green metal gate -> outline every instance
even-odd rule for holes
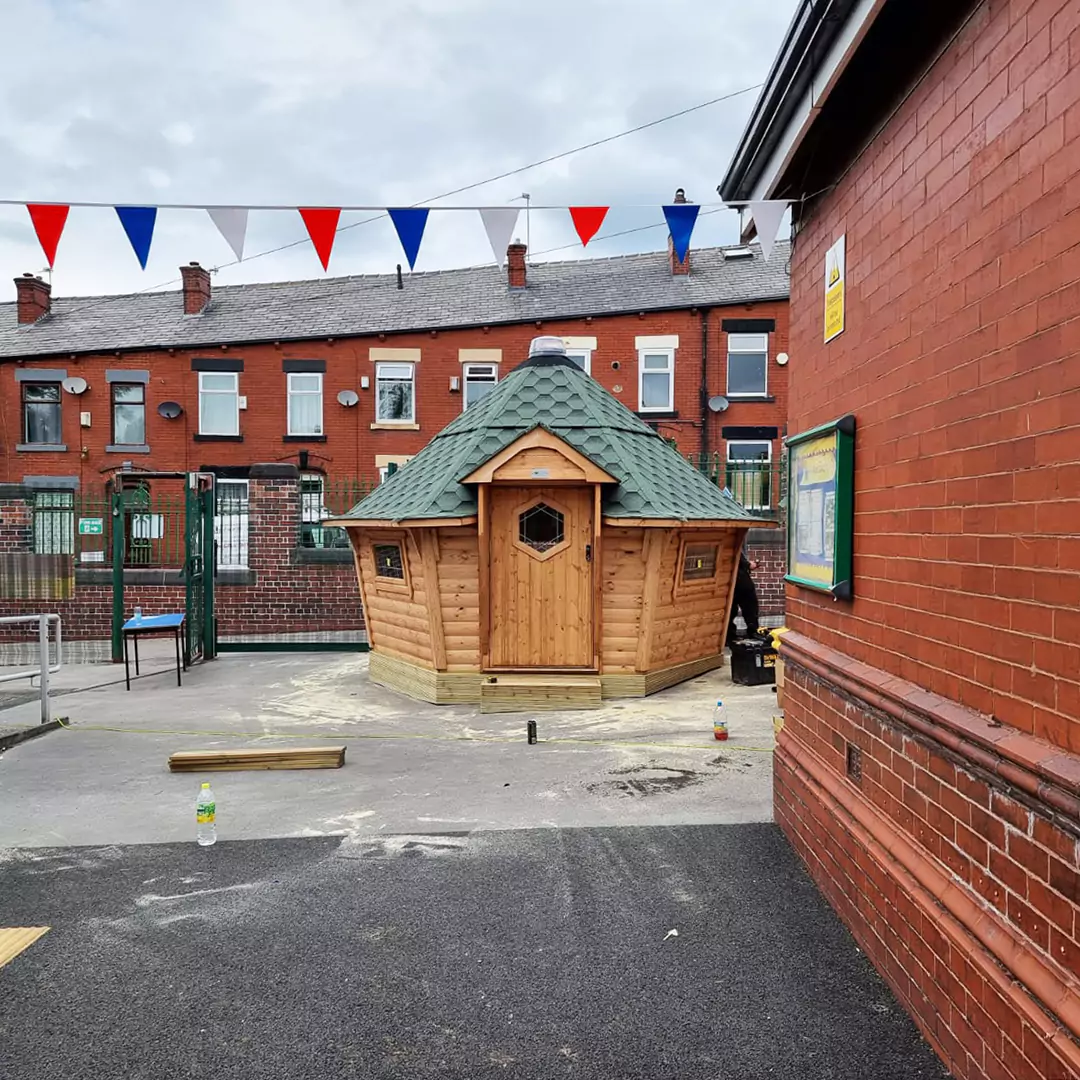
[[[115,662],[123,659],[122,627],[125,619],[125,568],[137,569],[147,564],[139,556],[140,549],[157,535],[152,524],[154,516],[147,485],[152,481],[171,480],[183,483],[184,535],[183,563],[177,567],[174,549],[155,565],[178,569],[185,588],[185,651],[189,664],[216,656],[214,605],[214,479],[212,475],[201,473],[136,472],[115,474],[112,481],[111,512],[112,572],[112,655]]]
[[[193,473],[188,476],[185,507],[186,533],[184,578],[185,582],[186,643],[189,663],[214,658],[216,651],[214,625],[214,499],[213,478]]]

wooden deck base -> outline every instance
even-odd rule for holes
[[[599,699],[644,697],[723,666],[724,658],[720,653],[648,673],[604,674],[599,676],[555,675],[515,676],[493,676],[480,672],[438,672],[403,659],[371,651],[369,673],[372,681],[415,699],[435,704],[480,704],[483,712],[494,711],[483,707],[484,687],[491,678],[497,678],[504,688],[508,679],[526,679],[536,681],[586,680],[599,685]],[[595,708],[599,701],[593,703],[591,690],[581,698],[588,703],[552,705],[549,709]],[[496,691],[487,691],[490,704],[505,696]],[[534,711],[545,711],[541,704],[535,702],[525,707]]]
[[[480,713],[541,712],[597,708],[601,706],[602,690],[600,677],[549,674],[545,675],[499,675],[489,677],[481,684]]]
[[[724,655],[718,654],[682,663],[674,666],[645,673],[609,674],[600,675],[604,698],[645,697],[721,667],[724,663]]]

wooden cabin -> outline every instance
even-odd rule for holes
[[[559,339],[537,338],[532,356],[436,436],[420,453],[334,524],[346,528],[354,552],[370,644],[370,678],[426,702],[441,703],[479,702],[485,711],[589,706],[607,697],[644,696],[721,666],[739,551],[750,526],[764,525],[688,463],[674,448],[564,355]]]

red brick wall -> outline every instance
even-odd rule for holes
[[[792,270],[792,433],[852,412],[857,416],[854,599],[850,604],[791,586],[787,598],[785,722],[775,761],[775,811],[779,823],[840,915],[958,1078],[1080,1076],[1080,849],[1080,544],[1080,194],[1080,5],[1064,0],[987,0],[866,151],[801,223]],[[827,346],[823,341],[824,252],[843,233],[847,239],[847,330]],[[861,750],[861,777],[848,775],[848,744]]]
[[[778,530],[764,538],[749,537],[746,550],[747,558],[759,565],[752,573],[759,602],[760,617],[774,621],[785,616],[785,591],[786,557],[785,538],[782,530]]]
[[[353,561],[327,564],[299,562],[304,556],[297,548],[300,525],[299,485],[295,479],[252,479],[249,483],[249,535],[248,562],[255,579],[248,585],[225,584],[219,579],[215,589],[215,607],[220,635],[246,637],[256,635],[357,631],[363,629],[363,616]],[[35,614],[44,608],[61,615],[65,639],[108,639],[111,629],[112,585],[77,583],[72,600],[54,601],[0,599],[0,615]],[[125,613],[128,618],[137,605],[147,614],[185,610],[184,585],[128,584],[124,589]],[[2,546],[8,522],[28,517],[25,500],[7,498],[0,502],[0,517],[5,523],[0,538]],[[20,627],[0,631],[0,639],[21,640],[33,631]],[[25,524],[21,546],[1,549],[26,550],[31,530]]]
[[[94,485],[128,458],[139,468],[186,471],[205,465],[244,465],[263,461],[296,460],[299,449],[310,450],[310,465],[334,477],[377,479],[376,454],[413,455],[462,410],[462,394],[449,391],[449,377],[462,375],[459,348],[502,349],[501,377],[527,358],[529,342],[540,334],[596,337],[599,345],[592,358],[592,375],[631,409],[638,409],[636,336],[677,334],[680,340],[675,363],[675,408],[680,417],[659,424],[661,434],[675,439],[684,454],[702,450],[701,389],[701,315],[687,311],[662,313],[558,321],[445,332],[229,347],[84,356],[28,363],[63,367],[89,380],[90,390],[77,399],[64,394],[62,424],[67,453],[16,453],[14,433],[20,430],[20,403],[13,365],[0,366],[0,430],[9,432],[0,456],[0,482],[20,482],[24,475],[78,475],[84,487]],[[735,402],[725,414],[708,413],[710,449],[724,451],[719,432],[723,425],[769,425],[784,429],[787,405],[787,369],[774,364],[777,352],[788,351],[787,301],[713,308],[709,329],[708,394],[726,392],[726,336],[720,329],[722,318],[775,318],[777,329],[770,339],[769,391],[775,402]],[[247,396],[248,408],[239,415],[243,442],[194,441],[198,426],[198,375],[190,369],[193,357],[243,359],[246,368],[240,376],[240,393]],[[417,365],[417,431],[371,430],[375,417],[374,366],[369,359],[370,348],[420,348],[422,361]],[[147,395],[147,436],[151,454],[105,453],[112,436],[107,367],[151,371]],[[286,381],[281,362],[285,359],[322,359],[328,364],[324,384],[324,442],[286,442]],[[156,406],[167,399],[182,403],[185,413],[177,420],[158,417]],[[343,388],[359,392],[359,406],[344,409],[335,400]],[[92,427],[80,428],[79,412],[91,412]],[[371,389],[360,390],[361,376],[371,377]]]
[[[785,667],[785,723],[774,775],[776,817],[818,884],[957,1077],[1036,1078],[1077,1075],[1080,1046],[1051,1019],[1054,1012],[1068,1013],[1074,1025],[1080,1003],[1080,828],[1030,792],[1048,780],[1031,771],[1027,791],[1017,781],[1026,771],[988,746],[977,764],[958,760],[942,744],[811,671],[790,658]],[[894,682],[893,690],[931,711],[948,705],[908,684],[906,691]],[[848,744],[861,749],[861,779],[846,778]],[[1031,738],[1020,750],[1039,755],[1039,744]],[[1055,790],[1068,801],[1059,779]]]
[[[850,413],[857,415],[855,601],[846,605],[799,588],[788,590],[789,623],[849,654],[1080,753],[1080,543],[1080,236],[1080,6],[1064,0],[984,2],[975,18],[841,183],[802,227],[792,260],[792,432]],[[847,329],[837,340],[822,345],[825,250],[847,233]]]

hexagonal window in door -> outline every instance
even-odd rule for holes
[[[545,553],[565,542],[565,519],[563,513],[544,502],[539,502],[520,513],[518,518],[519,542],[537,552]]]

